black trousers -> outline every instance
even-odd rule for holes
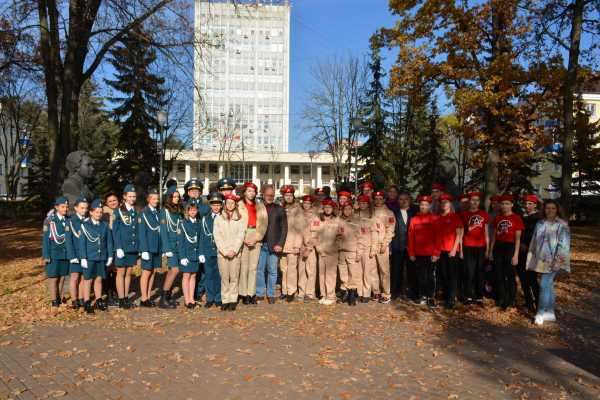
[[[514,305],[516,294],[516,286],[515,267],[513,266],[511,261],[514,254],[514,243],[496,242],[493,252],[494,260],[494,274],[495,280],[496,302],[497,305],[504,308]]]
[[[526,305],[529,310],[534,310],[538,304],[539,294],[539,286],[537,278],[537,274],[535,271],[527,270],[526,269],[527,251],[523,251],[521,250],[519,254],[519,262],[517,266],[517,271],[521,288],[525,299]]]
[[[444,300],[447,304],[454,303],[457,289],[457,285],[459,273],[460,263],[459,257],[450,257],[449,252],[445,252],[443,251],[438,262],[438,266],[441,285],[442,287]]]
[[[463,247],[464,265],[463,283],[464,293],[464,297],[474,299],[482,299],[484,290],[485,264],[485,247],[468,247]]]
[[[422,297],[433,298],[436,290],[436,276],[435,265],[432,261],[430,256],[416,256],[416,263],[417,291],[417,296]]]
[[[392,297],[396,298],[404,295],[415,296],[417,289],[415,268],[414,263],[410,261],[407,250],[392,252],[390,258],[390,263],[391,267],[390,276],[391,293]]]

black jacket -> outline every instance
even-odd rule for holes
[[[267,245],[269,250],[273,251],[274,246],[278,245],[283,248],[287,235],[287,217],[283,207],[274,203],[269,205],[265,203],[264,204],[267,210],[268,220],[267,230],[263,240],[263,245]]]
[[[405,251],[407,249],[408,239],[408,227],[412,218],[417,212],[415,208],[411,206],[407,211],[407,221],[405,224],[399,209],[395,214],[396,220],[395,229],[395,233],[391,243],[391,251],[394,253]]]

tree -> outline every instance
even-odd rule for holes
[[[580,199],[584,193],[589,194],[600,194],[600,120],[594,123],[590,121],[589,115],[583,108],[583,106],[579,101],[576,105],[575,130],[575,134],[573,150],[573,167],[575,172],[573,182],[573,188],[577,193],[577,195]]]
[[[111,114],[119,124],[120,132],[110,176],[108,180],[111,187],[121,186],[123,182],[133,182],[140,173],[152,176],[151,181],[158,181],[156,167],[159,163],[156,141],[152,139],[151,134],[159,129],[156,117],[158,111],[166,105],[165,97],[166,93],[162,86],[165,80],[154,74],[151,69],[156,59],[156,52],[151,46],[146,33],[140,28],[136,28],[125,35],[120,45],[111,51],[109,60],[116,72],[114,80],[106,80],[109,86],[123,94],[108,99],[116,105]]]
[[[428,108],[422,110],[427,113],[427,125],[421,132],[419,143],[417,148],[416,165],[414,172],[413,180],[416,191],[423,193],[429,193],[432,184],[437,178],[437,173],[444,150],[442,132],[439,128],[439,115],[437,105],[435,99],[431,99]],[[431,98],[430,92],[425,92],[425,98]]]

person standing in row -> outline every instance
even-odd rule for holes
[[[300,252],[303,242],[304,217],[301,207],[295,198],[295,188],[291,185],[285,185],[279,190],[283,197],[283,208],[285,212],[286,228],[286,234],[285,243],[283,247],[283,254],[280,261],[280,267],[282,274],[282,281],[281,283],[282,295],[285,295],[288,302],[294,301],[295,296],[298,291],[299,266]],[[271,223],[271,218],[272,214],[267,206],[269,217],[269,227],[267,231],[267,238]]]
[[[56,198],[53,211],[45,220],[43,226],[42,253],[42,261],[44,265],[48,283],[48,287],[52,301],[52,307],[59,307],[62,302],[62,295],[61,290],[65,277],[69,275],[69,259],[67,253],[67,233],[69,229],[67,214],[69,206],[67,197],[63,196]]]
[[[117,268],[116,284],[119,300],[119,307],[128,309],[133,307],[129,294],[133,267],[137,264],[139,251],[138,230],[138,213],[135,208],[136,196],[136,191],[133,185],[127,184],[123,191],[123,205],[112,214],[112,231],[116,257],[115,264]]]
[[[234,193],[224,197],[224,208],[220,215],[215,218],[213,235],[218,252],[218,265],[221,278],[221,286],[222,310],[235,311],[238,300],[238,283],[240,275],[241,265],[241,260],[244,243],[244,239],[247,234],[247,227],[248,222],[238,210],[238,204],[239,198]]]
[[[303,299],[305,303],[311,302],[316,300],[316,296],[315,292],[316,288],[317,262],[316,252],[310,230],[312,221],[316,216],[313,205],[315,201],[314,197],[310,195],[305,195],[302,199],[302,220],[303,242],[301,250],[301,257],[299,261],[298,295]]]
[[[355,306],[359,298],[362,297],[362,288],[363,282],[362,267],[360,263],[360,256],[358,251],[361,238],[361,228],[360,219],[354,216],[354,205],[350,202],[346,202],[341,208],[341,224],[340,228],[339,261],[340,280],[345,283],[345,288],[348,292],[347,299],[347,303],[351,306]],[[344,273],[346,278],[341,278]]]
[[[256,294],[249,302],[256,304],[256,295],[263,299],[266,290],[268,304],[273,304],[275,297],[275,286],[277,281],[278,267],[279,261],[284,245],[286,241],[288,225],[285,210],[279,205],[274,203],[275,191],[273,185],[263,185],[264,206],[266,210],[268,223],[261,250],[256,277]],[[287,298],[293,301],[293,295]]]
[[[223,195],[220,193],[211,193],[208,199],[209,205],[211,209],[211,213],[202,217],[201,224],[201,251],[200,262],[204,264],[206,276],[205,285],[206,283],[206,299],[205,308],[209,308],[213,306],[221,307],[222,303],[221,292],[221,278],[218,266],[218,252],[214,238],[214,221],[221,214],[223,203]]]
[[[414,297],[414,292],[416,288],[416,278],[414,265],[412,265],[407,252],[408,238],[408,227],[412,218],[415,214],[414,210],[411,206],[411,199],[409,193],[403,192],[398,195],[399,206],[395,218],[395,229],[394,236],[391,243],[391,254],[390,287],[392,298],[405,297],[408,293],[410,297]]]
[[[490,215],[485,211],[480,209],[481,192],[468,192],[469,200],[469,209],[460,214],[464,226],[463,245],[462,249],[464,262],[464,287],[465,304],[471,304],[475,302],[482,305],[483,301],[485,274],[485,258],[489,252],[490,244],[488,225],[490,222]]]
[[[541,219],[537,207],[540,201],[536,195],[529,194],[522,197],[525,207],[522,217],[524,224],[524,229],[522,233],[519,255],[519,262],[517,266],[517,271],[521,288],[525,299],[529,313],[535,311],[539,298],[539,288],[536,271],[531,271],[526,269],[529,246],[531,241],[536,224]]]
[[[431,213],[436,214],[440,213],[439,212],[440,204],[439,198],[445,189],[444,185],[440,183],[434,182],[431,186]]]
[[[198,218],[199,218],[210,213],[210,209],[202,200],[203,183],[198,178],[191,178],[184,186],[184,194],[183,198],[186,203],[191,202],[196,203],[198,210]],[[203,266],[201,265],[197,274],[196,275],[196,285],[194,297],[196,301],[200,300],[205,292]]]
[[[239,294],[246,303],[250,302],[255,303],[256,299],[257,268],[261,249],[262,242],[266,232],[268,221],[267,212],[265,206],[261,203],[256,201],[257,187],[253,182],[246,182],[243,187],[242,199],[238,205],[240,215],[246,221],[247,225],[243,248],[241,254],[241,270],[239,278]]]
[[[198,204],[193,201],[189,201],[184,205],[185,216],[181,221],[178,229],[177,242],[177,246],[181,273],[183,273],[182,280],[182,288],[184,299],[184,306],[188,309],[194,309],[197,304],[194,298],[196,281],[196,274],[198,273],[200,260],[200,225],[198,221]]]
[[[87,314],[94,314],[94,308],[90,301],[92,285],[94,291],[96,308],[103,311],[107,311],[109,305],[102,299],[102,280],[106,278],[106,268],[113,263],[113,240],[111,231],[107,223],[102,220],[103,213],[101,200],[97,199],[92,202],[90,208],[90,218],[83,222],[80,227],[81,231],[78,240],[78,245],[84,281],[84,307]]]
[[[378,237],[376,251],[376,259],[379,285],[375,289],[376,296],[381,303],[386,304],[391,301],[390,280],[390,244],[394,236],[395,226],[396,223],[394,214],[385,204],[385,193],[382,191],[376,191],[373,196],[374,200],[373,216],[377,222]]]
[[[83,285],[82,275],[83,271],[81,266],[78,241],[81,234],[81,225],[87,218],[88,209],[89,205],[87,199],[82,196],[76,198],[74,206],[74,214],[69,218],[67,236],[67,254],[70,261],[69,269],[70,279],[69,288],[72,302],[71,309],[78,309],[84,306]]]
[[[335,295],[337,273],[338,255],[339,250],[338,245],[338,236],[340,225],[340,221],[334,212],[336,204],[332,199],[327,199],[322,201],[322,211],[319,216],[312,221],[311,225],[312,241],[315,245],[318,257],[320,290],[322,297],[319,304],[328,305],[336,304],[336,293]]]
[[[160,222],[158,206],[159,204],[159,192],[155,189],[149,189],[147,197],[147,205],[140,213],[138,218],[139,238],[139,250],[141,254],[141,258],[142,274],[140,280],[140,306],[149,308],[157,306],[151,299],[151,297],[156,270],[161,268],[162,260],[162,249],[160,235]]]
[[[434,299],[436,279],[436,274],[435,267],[440,255],[439,224],[439,216],[431,213],[432,197],[424,195],[418,197],[419,209],[419,213],[412,218],[409,228],[408,235],[408,251],[411,261],[415,262],[416,266],[418,293],[418,302],[421,306],[426,304],[431,308],[435,307],[435,299]]]
[[[158,306],[164,309],[174,309],[177,305],[176,301],[172,298],[171,290],[175,280],[179,272],[179,256],[177,247],[180,223],[182,222],[183,210],[181,204],[181,197],[175,185],[168,187],[166,194],[166,198],[160,211],[160,232],[162,252],[167,258],[167,263],[168,271],[163,283],[161,296]]]
[[[107,267],[106,275],[106,279],[103,280],[103,290],[107,295],[107,302],[109,306],[118,306],[118,294],[116,284],[116,275],[117,271],[114,262],[115,257],[114,253],[110,255],[114,261]],[[108,224],[109,228],[112,233],[112,224],[113,220],[112,215],[119,209],[119,195],[115,192],[112,191],[105,194],[103,198],[103,215],[102,220]]]
[[[542,325],[545,321],[552,322],[556,321],[555,308],[554,279],[560,270],[570,273],[570,231],[567,222],[561,218],[559,204],[554,200],[546,200],[543,207],[543,218],[536,224],[528,250],[527,265],[528,272],[540,274],[540,291],[538,307],[534,322],[538,325]]]
[[[385,204],[389,210],[393,212],[396,216],[399,211],[400,207],[399,206],[399,199],[400,191],[397,185],[392,185],[387,188],[386,199]]]
[[[491,252],[487,257],[494,262],[494,271],[496,298],[496,305],[504,310],[514,305],[516,292],[515,268],[518,264],[520,247],[520,242],[524,225],[521,217],[513,212],[513,195],[503,195],[499,197],[500,203],[500,214],[496,216],[493,223],[494,229],[494,235],[492,239]]]
[[[449,309],[454,308],[459,273],[461,245],[464,228],[461,218],[456,213],[452,211],[452,204],[453,198],[450,194],[442,193],[439,198],[440,202],[439,227],[440,251],[439,267],[444,296],[444,308]]]

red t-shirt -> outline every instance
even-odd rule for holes
[[[522,218],[517,214],[514,213],[509,215],[499,215],[495,217],[494,221],[495,235],[496,241],[504,242],[509,243],[514,243],[515,239],[516,231],[523,231],[524,225]]]
[[[451,212],[446,215],[439,215],[439,236],[441,251],[449,252],[453,249],[456,238],[456,228],[462,228],[463,224],[461,218],[455,213]]]
[[[256,204],[252,202],[245,202],[245,205],[248,211],[248,227],[251,228],[255,228],[256,226]]]
[[[409,225],[408,234],[408,252],[409,256],[440,256],[440,242],[438,238],[439,226],[439,216],[431,213],[423,214],[419,213],[412,218]]]
[[[486,247],[485,238],[485,231],[486,227],[490,222],[490,217],[488,213],[482,210],[479,210],[474,212],[468,211],[461,212],[461,218],[465,227],[463,239],[463,245],[469,247]]]

